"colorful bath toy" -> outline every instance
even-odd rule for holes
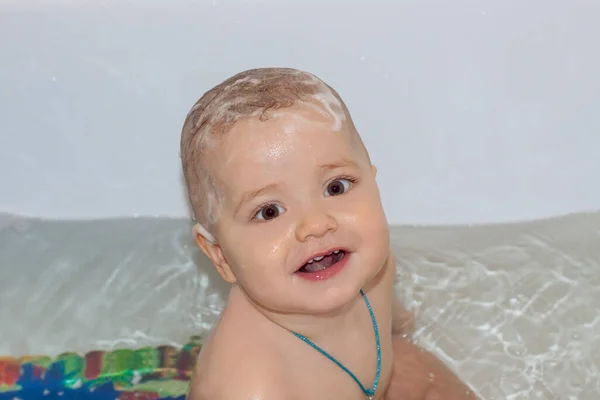
[[[188,390],[189,383],[201,344],[199,337],[192,337],[189,342],[180,349],[170,346],[149,347],[137,349],[120,349],[108,352],[92,351],[83,356],[75,353],[64,353],[53,359],[46,356],[28,356],[19,358],[7,357],[0,357],[0,400],[68,399],[127,400],[184,400]]]

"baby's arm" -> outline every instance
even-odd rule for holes
[[[409,340],[396,336],[393,340],[394,363],[393,368],[393,374],[385,395],[385,400],[477,400],[477,397],[469,387],[465,384],[447,367],[438,359],[430,353],[418,347]]]

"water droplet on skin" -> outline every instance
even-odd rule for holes
[[[429,381],[432,382],[434,380],[435,376],[433,373],[429,373]]]

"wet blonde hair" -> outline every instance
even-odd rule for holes
[[[233,76],[206,92],[193,106],[187,116],[182,129],[180,153],[187,190],[195,221],[203,227],[203,233],[211,232],[218,217],[222,197],[209,164],[209,152],[217,140],[221,139],[241,118],[258,117],[262,121],[267,120],[272,111],[291,107],[298,103],[317,105],[327,112],[334,120],[334,124],[340,130],[342,121],[347,121],[353,130],[355,130],[349,111],[340,96],[334,89],[312,74],[291,68],[259,68],[241,72]]]

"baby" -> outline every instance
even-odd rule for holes
[[[192,399],[252,400],[287,399],[433,399],[436,395],[446,399],[473,398],[463,385],[436,360],[403,338],[409,335],[413,318],[393,296],[396,261],[390,249],[389,229],[376,181],[376,170],[339,93],[311,74],[288,68],[260,68],[239,73],[204,94],[189,112],[182,130],[181,155],[186,184],[196,222],[194,231],[197,243],[224,280],[231,284],[227,305],[201,351],[188,396]]]

